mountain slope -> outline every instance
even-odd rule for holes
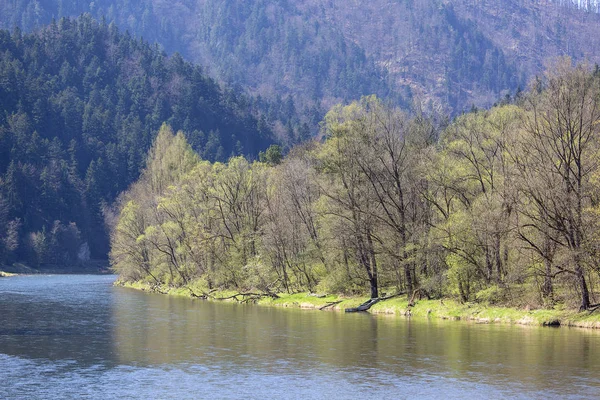
[[[106,257],[108,241],[103,222],[103,205],[109,204],[138,177],[148,149],[162,124],[167,121],[175,130],[183,129],[194,149],[208,160],[225,160],[231,155],[245,154],[254,157],[272,142],[270,132],[263,118],[255,118],[245,97],[223,88],[204,74],[201,68],[186,62],[179,56],[169,57],[148,44],[118,31],[115,26],[97,22],[88,15],[75,20],[63,19],[33,34],[22,34],[20,30],[0,31],[0,183],[0,263],[25,259],[34,264],[74,262],[80,245],[87,243],[92,257]]]
[[[374,93],[407,107],[414,99],[455,114],[472,106],[486,106],[525,85],[532,76],[541,72],[547,59],[566,54],[578,60],[586,58],[593,62],[599,61],[600,21],[597,13],[575,8],[572,2],[528,0],[459,0],[450,2],[440,0],[404,1],[373,0],[368,2],[340,0],[257,1],[191,0],[184,1],[138,0],[117,3],[106,0],[92,2],[51,0],[42,3],[36,0],[11,1],[0,0],[0,24],[7,28],[17,24],[27,29],[49,22],[51,18],[88,12],[152,41],[157,41],[169,52],[179,51],[186,58],[203,64],[220,80],[239,85],[251,93],[275,100],[271,115],[296,129],[304,121],[314,128],[325,110],[335,103],[355,99],[365,94]],[[591,2],[592,9],[597,10],[597,2]]]

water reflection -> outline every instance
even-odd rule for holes
[[[0,379],[7,384],[0,386],[0,398],[52,398],[56,397],[123,398],[188,397],[200,390],[206,397],[229,398],[249,397],[330,398],[438,396],[535,397],[554,396],[595,397],[600,391],[600,331],[472,324],[461,322],[396,318],[381,316],[260,307],[202,301],[148,294],[111,286],[112,277],[21,277],[0,280]]]
[[[115,308],[115,344],[120,363],[141,365],[182,364],[205,365],[221,368],[225,371],[251,369],[267,374],[296,374],[312,370],[335,370],[358,371],[364,375],[384,373],[399,377],[443,376],[447,378],[510,387],[519,387],[523,390],[555,390],[563,394],[577,380],[599,388],[600,378],[597,372],[600,365],[600,335],[598,331],[498,325],[482,325],[457,322],[413,320],[356,314],[268,308],[205,302],[155,295],[126,294],[135,298]]]

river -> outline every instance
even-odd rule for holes
[[[452,321],[406,319],[402,317],[376,316],[364,313],[350,314],[209,302],[151,294],[112,286],[115,276],[60,275],[56,276],[23,276],[0,279],[0,399],[49,399],[64,398],[111,399],[115,398],[152,399],[164,398],[193,399],[211,398],[218,399],[304,399],[459,398],[596,398],[600,396],[600,332],[594,330],[477,324]]]

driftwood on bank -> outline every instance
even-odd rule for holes
[[[164,290],[161,285],[157,284],[155,284],[150,286],[150,291],[156,293],[162,294],[164,295],[168,294],[168,290]]]
[[[593,304],[595,305],[590,305],[590,306],[587,311],[591,314],[595,312],[596,310],[600,309],[600,304]]]
[[[375,304],[381,300],[380,298],[372,298],[355,308],[347,308],[346,307],[345,312],[357,312],[366,311],[372,307]]]
[[[257,293],[249,292],[247,293],[237,293],[233,295],[226,297],[217,297],[211,296],[212,299],[222,301],[228,300],[232,299],[240,303],[245,303],[249,302],[256,301],[264,297],[270,297],[274,299],[279,298],[278,294],[272,293]]]
[[[372,298],[355,308],[349,308],[345,309],[345,312],[349,313],[350,312],[360,312],[369,310],[373,305],[381,301],[384,301],[404,294],[406,293],[398,293],[393,295],[387,296],[380,298]]]
[[[325,305],[319,308],[319,310],[323,310],[327,308],[331,307],[342,302],[342,300],[338,300],[340,301],[336,301],[328,303]]]

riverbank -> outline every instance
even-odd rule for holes
[[[401,316],[407,318],[429,318],[466,321],[485,324],[497,323],[544,326],[561,326],[600,329],[600,310],[590,313],[558,308],[529,310],[505,307],[489,306],[477,303],[468,303],[462,304],[452,299],[434,300],[417,300],[411,307],[405,295],[378,302],[369,309],[369,313]],[[233,291],[212,291],[208,297],[187,288],[172,288],[164,286],[155,286],[142,282],[124,282],[116,281],[116,285],[148,292],[195,298],[201,298],[212,301],[227,301],[245,303],[252,303],[263,306],[326,310],[343,312],[348,308],[354,308],[366,301],[368,297],[346,297],[335,295],[327,295],[321,296],[307,293],[289,294],[278,294],[272,297],[257,293],[241,293]]]
[[[0,277],[20,275],[56,274],[112,274],[107,260],[91,260],[86,262],[73,265],[59,265],[47,264],[37,268],[31,266],[24,263],[15,263],[8,265],[0,264]]]

